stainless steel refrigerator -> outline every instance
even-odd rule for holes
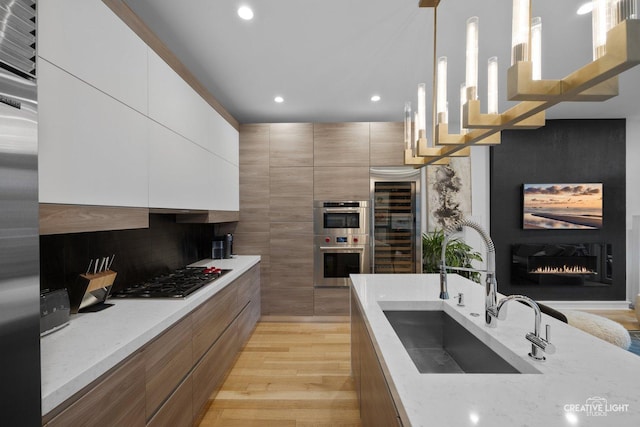
[[[35,64],[35,2],[26,0],[0,0],[0,122],[0,390],[0,424],[4,426],[41,426],[40,341],[39,331],[40,313],[38,199],[37,148],[37,114]]]

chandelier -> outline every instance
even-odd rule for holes
[[[487,100],[487,113],[481,113],[478,95],[478,17],[472,17],[467,20],[465,82],[460,87],[460,134],[450,134],[448,124],[447,79],[447,57],[436,57],[437,7],[441,0],[419,0],[419,7],[434,8],[434,85],[432,132],[431,138],[427,138],[425,109],[426,101],[426,84],[419,84],[417,111],[412,115],[410,102],[405,104],[404,130],[405,164],[417,167],[432,164],[447,164],[451,157],[470,156],[470,146],[499,145],[501,131],[507,129],[535,129],[545,125],[545,109],[565,101],[603,101],[618,95],[618,74],[640,63],[640,22],[637,10],[637,0],[592,0],[593,61],[560,80],[541,79],[541,20],[537,17],[531,18],[531,0],[513,0],[511,65],[507,73],[507,99],[520,102],[502,113],[498,112],[498,64],[496,56],[488,59]]]

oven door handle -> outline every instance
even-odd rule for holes
[[[352,246],[348,247],[342,246],[338,247],[320,246],[319,249],[324,251],[331,250],[355,250],[364,251],[366,247],[360,246]]]
[[[350,208],[345,207],[341,208],[321,208],[324,212],[335,213],[335,212],[340,213],[344,212],[345,213],[349,213],[358,212],[363,208]]]

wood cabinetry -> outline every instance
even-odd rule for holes
[[[113,426],[145,426],[145,377],[144,360],[142,354],[136,354],[114,369],[103,376],[96,385],[88,390],[71,405],[47,424],[48,427],[88,426],[102,427]]]
[[[360,166],[369,164],[369,123],[316,123],[314,126],[314,166]]]
[[[220,387],[238,352],[248,339],[260,316],[260,270],[257,264],[171,327],[128,359],[81,392],[75,401],[65,403],[65,409],[52,411],[56,416],[49,420],[49,414],[43,418],[47,426],[133,426],[190,426],[198,421],[213,393]]]
[[[156,411],[179,383],[187,376],[193,364],[191,340],[192,332],[192,316],[188,316],[147,346],[144,351],[146,378],[146,418],[149,419]]]
[[[192,376],[193,380],[193,412],[194,420],[198,420],[202,411],[206,409],[210,396],[219,389],[225,376],[241,346],[238,337],[237,331],[238,325],[234,321],[225,331],[206,354],[202,358],[198,365],[194,368]]]
[[[372,122],[370,125],[370,167],[381,166],[404,166],[404,123],[400,122]]]
[[[194,360],[199,360],[208,350],[211,345],[216,341],[231,322],[238,312],[237,297],[238,291],[237,286],[232,287],[228,286],[193,312],[191,316],[193,320],[193,352]]]
[[[351,299],[352,327],[352,372],[354,376],[360,403],[360,413],[363,427],[377,427],[402,426],[399,416],[374,347],[364,322],[363,315],[356,298],[352,295]]]
[[[314,315],[319,316],[349,316],[349,288],[314,288]]]
[[[193,382],[190,374],[168,399],[160,409],[147,424],[147,427],[191,427],[193,424],[193,415],[192,398]]]
[[[314,167],[314,200],[368,200],[370,192],[369,171],[368,163],[367,166],[341,167]]]

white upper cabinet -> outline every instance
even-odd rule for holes
[[[212,186],[213,182],[213,160],[214,155],[169,129],[157,123],[150,122],[149,169],[149,207],[154,208],[199,209],[208,210],[214,193]]]
[[[178,75],[154,52],[149,50],[149,116],[155,120],[211,152],[235,165],[239,165],[239,133]]]
[[[148,120],[145,116],[60,69],[43,60],[39,60],[38,95],[39,107],[39,180],[40,202],[49,203],[143,207],[148,206],[148,169],[147,162]]]
[[[147,115],[147,55],[148,49],[145,43],[100,0],[50,0],[38,2],[38,55],[82,80]]]

